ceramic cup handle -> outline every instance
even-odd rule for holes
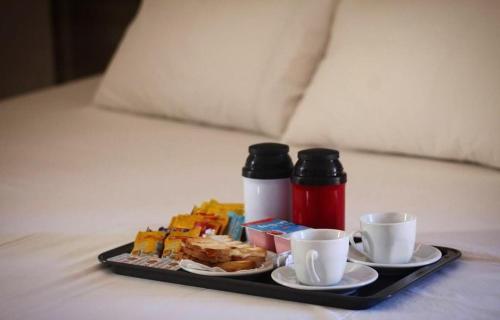
[[[369,255],[362,249],[358,248],[354,240],[354,238],[358,233],[361,237],[362,233],[362,231],[358,230],[353,232],[352,232],[349,237],[349,241],[351,245],[352,248],[369,259],[371,259]]]
[[[314,264],[315,261],[318,257],[318,251],[312,249],[306,252],[306,270],[311,279],[316,283],[320,283],[321,281],[319,276],[317,272],[316,271]]]

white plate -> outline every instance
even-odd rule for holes
[[[276,254],[268,251],[267,254],[266,261],[260,267],[253,269],[236,271],[234,272],[220,271],[214,270],[215,268],[211,268],[189,260],[181,260],[179,266],[184,270],[192,273],[209,276],[231,277],[238,276],[245,276],[257,274],[266,272],[272,270],[274,267],[274,262]],[[218,268],[217,269],[222,270]]]
[[[278,268],[272,272],[271,276],[274,281],[284,286],[304,290],[339,290],[354,289],[374,282],[378,277],[378,272],[370,267],[348,262],[347,263],[344,275],[341,281],[335,285],[325,286],[318,286],[306,285],[299,282],[296,276],[295,271],[292,266],[286,266]]]
[[[441,251],[436,248],[432,246],[423,244],[417,245],[417,249],[411,259],[408,263],[400,264],[390,264],[376,263],[371,261],[352,247],[349,248],[348,259],[349,261],[373,267],[386,268],[412,268],[427,265],[435,262],[439,260],[442,255]],[[356,246],[357,248],[362,249],[362,243],[357,243]]]

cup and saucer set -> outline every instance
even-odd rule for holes
[[[274,281],[286,287],[304,290],[330,290],[342,293],[349,293],[353,291],[376,281],[379,275],[378,271],[383,272],[399,269],[409,269],[424,266],[438,261],[441,257],[441,251],[434,247],[422,244],[415,244],[416,228],[416,217],[406,213],[371,213],[363,215],[360,219],[361,229],[350,234],[340,230],[330,229],[308,229],[291,233],[291,251],[284,253],[277,257],[277,263],[279,267],[272,272],[271,276]],[[362,242],[355,242],[356,235],[361,237]]]

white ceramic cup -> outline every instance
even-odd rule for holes
[[[415,249],[416,225],[416,217],[407,213],[402,213],[391,212],[387,213],[370,213],[363,215],[360,219],[361,230],[351,233],[350,240],[352,247],[372,261],[376,263],[395,264],[408,263],[412,257]],[[355,246],[354,237],[359,233],[362,239],[363,251]]]
[[[322,286],[332,285],[338,283],[342,278],[345,270],[349,245],[349,237],[344,231],[332,229],[309,229],[295,232],[290,235],[291,241],[291,250],[297,279],[302,283],[307,285]]]

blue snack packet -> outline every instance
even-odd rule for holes
[[[245,217],[242,215],[237,214],[236,212],[231,211],[227,213],[229,218],[230,219],[228,227],[228,235],[234,240],[240,240],[242,235],[243,228],[242,224],[244,223]]]

